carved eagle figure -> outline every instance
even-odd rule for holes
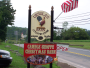
[[[37,20],[38,20],[40,25],[43,26],[45,23],[45,17],[41,18],[43,17],[39,16],[38,15]]]

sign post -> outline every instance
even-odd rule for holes
[[[53,60],[56,56],[57,49],[58,50],[66,51],[69,49],[65,46],[63,47],[62,45],[58,46],[57,45],[56,43],[53,43],[53,25],[54,19],[53,21],[54,15],[54,9],[53,11],[54,7],[52,5],[51,10],[51,14],[50,16],[47,12],[43,11],[38,11],[34,13],[31,15],[31,5],[29,6],[28,17],[28,43],[24,43],[24,56],[27,62],[27,68],[30,68],[30,64],[37,65],[50,64],[50,68],[52,68],[52,64]],[[35,38],[39,41],[42,41],[46,39],[46,38],[50,39],[50,42],[48,43],[31,43],[31,38]]]
[[[31,4],[29,7],[28,15],[29,13],[28,20],[28,43],[31,43],[31,36],[30,38],[31,34]],[[30,68],[30,63],[27,62],[27,68]]]
[[[54,13],[53,9],[54,9],[52,5],[51,10],[51,37],[50,42],[53,42],[53,20],[54,22],[53,17]],[[52,63],[50,63],[50,68],[52,68]]]

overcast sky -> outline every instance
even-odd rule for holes
[[[32,14],[37,11],[43,10],[44,11],[48,12],[50,15],[51,10],[51,6],[54,6],[54,20],[62,11],[61,6],[63,2],[68,1],[66,0],[17,0],[19,1],[15,0],[11,0],[12,5],[14,9],[16,9],[15,19],[14,26],[21,27],[26,27],[27,29],[28,25],[28,8],[30,4],[32,8],[31,7],[32,13]],[[54,26],[58,26],[58,27],[62,28],[62,24],[64,21],[68,21],[68,28],[72,26],[72,25],[77,26],[81,28],[84,28],[90,30],[90,21],[89,23],[90,19],[90,7],[89,9],[90,5],[90,0],[79,0],[78,6],[79,7],[71,11],[66,13],[62,13],[56,21],[55,22],[57,23],[54,23]],[[74,16],[71,15],[76,15]]]

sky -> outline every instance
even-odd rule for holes
[[[12,26],[20,27],[24,27],[28,28],[28,13],[29,5],[31,5],[31,14],[35,13],[33,12],[42,11],[40,10],[45,11],[50,14],[51,12],[51,6],[55,7],[54,8],[54,19],[56,19],[54,23],[54,27],[55,26],[62,28],[62,26],[63,22],[67,21],[68,22],[68,26],[66,27],[70,28],[73,24],[73,26],[83,28],[89,30],[90,30],[89,26],[90,28],[90,21],[89,23],[90,19],[89,21],[90,13],[90,7],[89,9],[90,5],[90,0],[79,0],[78,4],[78,8],[75,9],[69,12],[65,13],[63,12],[57,19],[57,17],[62,11],[61,6],[63,2],[68,1],[66,0],[17,0],[19,1],[15,0],[11,0],[12,5],[14,9],[16,9],[15,19],[14,21],[16,22],[12,22],[15,24]]]

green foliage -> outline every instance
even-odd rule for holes
[[[90,36],[90,30],[85,30],[89,36]]]
[[[7,29],[7,25],[13,25],[12,21],[13,23],[14,21],[14,15],[16,10],[14,10],[10,2],[7,2],[6,4],[6,0],[2,0],[4,1],[0,1],[0,38],[3,42],[5,40],[6,36]]]
[[[90,38],[90,30],[86,30],[86,31],[89,36],[89,40]]]
[[[12,26],[13,27],[7,27],[7,37],[6,38],[10,40],[17,40],[15,39],[19,40],[21,37],[21,33],[23,33],[23,35],[27,35],[28,31],[28,29],[26,28],[24,28]],[[19,32],[18,33],[18,35],[15,35],[15,31]],[[24,39],[27,41],[27,38]]]
[[[56,31],[53,31],[53,40],[57,39],[56,38]]]
[[[60,40],[62,38],[60,36],[56,36],[57,31],[54,30],[53,33],[53,40]]]
[[[77,27],[71,27],[70,29],[63,31],[62,31],[61,35],[62,39],[67,40],[84,40],[89,39],[89,36],[85,30],[86,29],[84,29]]]

